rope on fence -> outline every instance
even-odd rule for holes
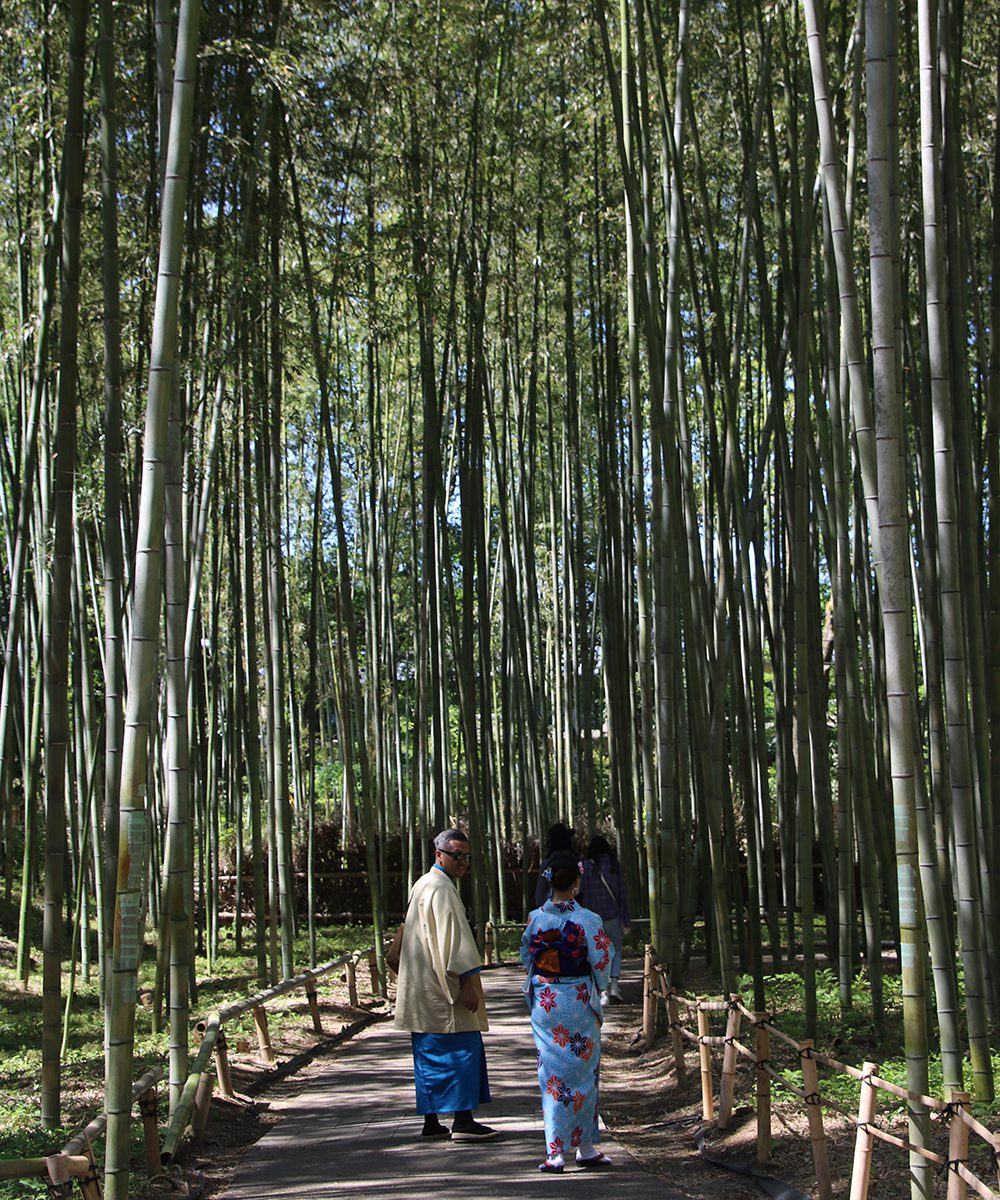
[[[867,1200],[872,1146],[876,1139],[922,1158],[961,1180],[984,1200],[1000,1200],[1000,1196],[966,1166],[970,1131],[986,1142],[992,1170],[1000,1177],[1000,1139],[968,1112],[968,1096],[957,1092],[949,1102],[913,1093],[876,1075],[876,1064],[866,1062],[860,1069],[816,1050],[811,1042],[799,1042],[777,1027],[774,1014],[749,1011],[737,995],[719,1001],[686,998],[669,985],[665,971],[646,946],[644,1032],[647,1049],[654,1043],[657,999],[662,999],[667,1007],[678,1081],[684,1077],[683,1038],[699,1046],[703,1120],[713,1120],[714,1096],[711,1073],[711,1048],[724,1048],[718,1126],[724,1128],[731,1111],[736,1059],[740,1056],[754,1064],[757,1078],[757,1160],[762,1163],[770,1155],[770,1079],[805,1103],[817,1177],[822,1200],[832,1200],[832,1185],[827,1158],[822,1108],[836,1112],[856,1127],[857,1135],[850,1200]],[[914,1107],[925,1108],[943,1124],[950,1125],[949,1150],[946,1156],[888,1132],[875,1122],[875,1102],[880,1089]],[[861,1105],[857,1116],[820,1092],[818,1066],[850,1076],[861,1084]],[[770,1055],[771,1036],[788,1046],[799,1056],[804,1086],[800,1089],[774,1067]],[[708,1013],[727,1011],[727,1034],[720,1036],[709,1034]],[[744,1019],[756,1030],[757,1044],[755,1053],[738,1040],[740,1020]],[[685,1028],[677,1017],[680,1006],[697,1014],[698,1033]],[[953,1185],[949,1183],[949,1200],[953,1197]],[[954,1190],[955,1197],[965,1192]]]

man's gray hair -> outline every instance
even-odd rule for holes
[[[434,843],[435,850],[445,850],[451,841],[468,842],[468,837],[463,831],[453,828],[440,832],[434,839]]]

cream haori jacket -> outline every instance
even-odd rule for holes
[[[398,980],[394,1024],[396,1028],[416,1032],[449,1033],[489,1029],[483,1000],[475,1014],[456,1001],[460,985],[459,976],[483,965],[455,884],[443,870],[435,866],[415,883],[411,892],[405,923]]]

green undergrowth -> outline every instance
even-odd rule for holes
[[[103,1021],[95,962],[88,981],[77,970],[66,1051],[62,1059],[62,1125],[58,1128],[43,1128],[40,1117],[42,1000],[41,995],[41,951],[32,947],[33,968],[27,991],[19,990],[10,954],[0,959],[0,1159],[41,1157],[56,1152],[101,1110],[104,1088]],[[196,958],[197,993],[191,1004],[192,1020],[232,1000],[250,997],[263,989],[256,977],[256,958],[252,944],[237,951],[232,936],[226,936],[211,964],[203,955]],[[320,965],[355,950],[365,950],[373,944],[371,925],[343,924],[318,930],[316,963]],[[165,1062],[168,1048],[167,1031],[153,1032],[151,1007],[143,1003],[136,1008],[135,1079],[151,1065]],[[0,1182],[0,1200],[47,1194],[43,1179]],[[147,940],[139,974],[139,994],[150,994],[155,981],[155,945]],[[310,966],[308,938],[304,932],[295,941],[294,962],[296,974]],[[294,1018],[277,1008],[268,1009],[272,1036],[280,1036],[283,1025]],[[134,1155],[142,1156],[141,1124],[133,1122]],[[364,993],[368,986],[367,965],[361,965],[358,988]],[[63,1005],[69,988],[70,975],[68,963],[63,974]],[[103,1138],[94,1148],[99,1161],[103,1151]],[[245,1032],[252,1032],[252,1018],[245,1017]],[[244,1022],[234,1022],[233,1033],[241,1032]]]

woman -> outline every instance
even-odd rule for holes
[[[578,1167],[609,1167],[612,1161],[594,1146],[599,1139],[598,1108],[601,1009],[600,994],[606,986],[612,944],[597,915],[576,903],[581,868],[574,854],[564,850],[551,856],[547,869],[553,895],[531,914],[521,942],[521,960],[527,973],[525,988],[537,1051],[547,1154],[539,1169],[544,1172],[563,1172],[566,1152],[574,1148]]]
[[[614,849],[604,836],[598,835],[591,839],[583,867],[578,903],[594,912],[601,918],[604,929],[611,938],[613,947],[610,968],[610,980],[607,991],[601,997],[602,1006],[610,1001],[622,1002],[619,979],[621,973],[623,936],[630,924],[630,916],[624,879]]]

